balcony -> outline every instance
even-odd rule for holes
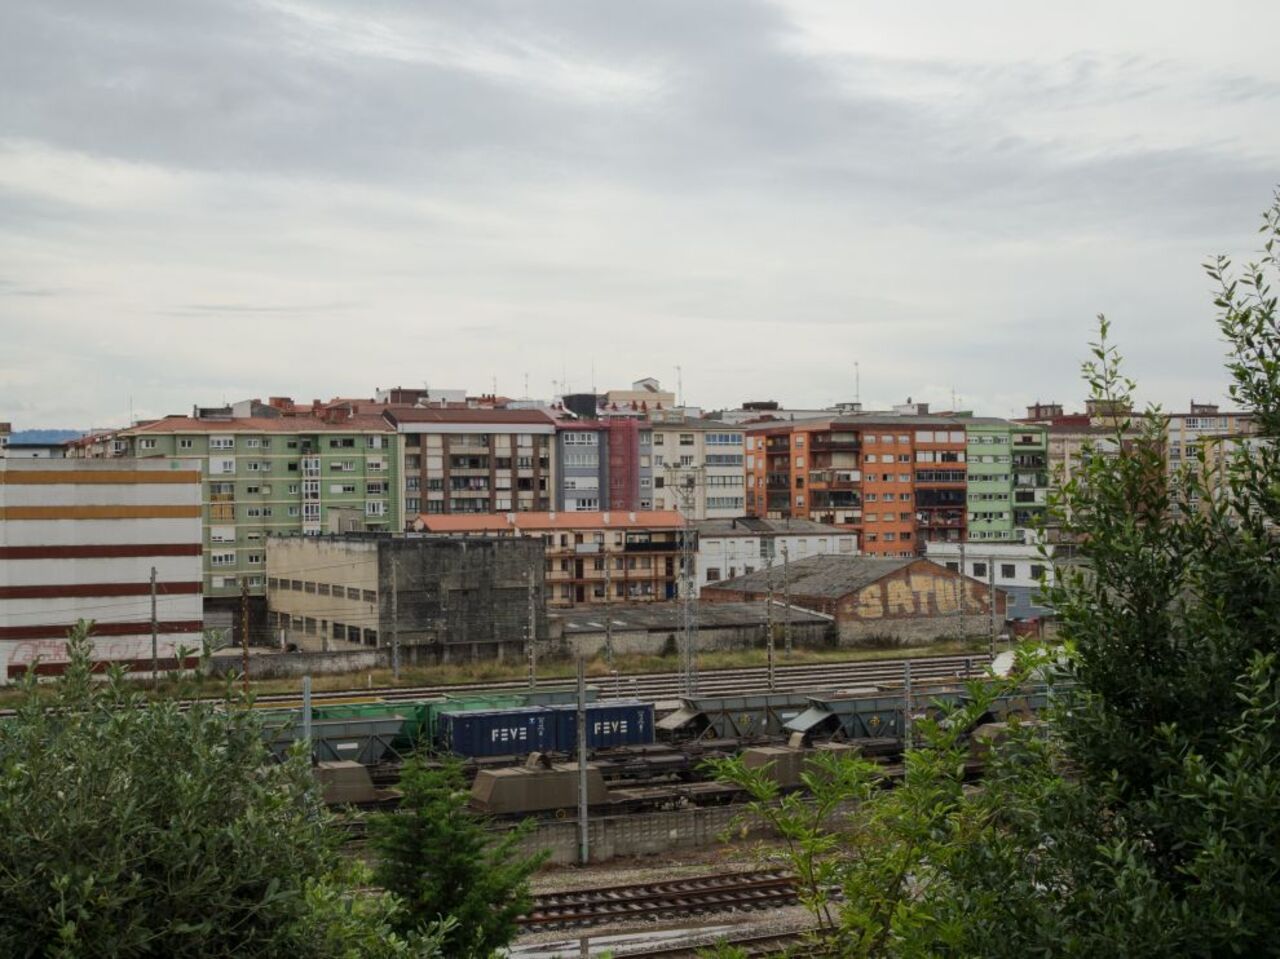
[[[936,529],[963,528],[965,524],[964,515],[957,513],[944,513],[924,511],[917,514],[917,522],[921,527]]]
[[[770,437],[766,439],[765,449],[767,454],[782,453],[790,453],[790,436],[784,437]]]
[[[861,447],[860,442],[856,434],[817,434],[811,437],[811,451],[816,452],[859,452]]]
[[[860,493],[850,490],[826,490],[812,493],[812,508],[843,508],[860,507],[862,503]]]
[[[823,486],[833,489],[853,489],[861,482],[861,471],[853,470],[815,470],[809,472],[809,482],[811,487]]]
[[[664,552],[673,553],[680,551],[680,544],[677,540],[665,541],[634,541],[628,540],[623,547],[623,553],[659,553]]]
[[[1037,488],[1042,489],[1049,487],[1049,478],[1047,473],[1015,473],[1013,484],[1015,488]]]

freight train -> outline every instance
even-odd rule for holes
[[[909,715],[918,718],[966,702],[968,687],[950,680],[915,686],[909,700],[904,689],[878,686],[817,693],[771,693],[746,696],[684,698],[658,719],[658,704],[637,700],[598,700],[591,689],[586,709],[590,791],[594,802],[619,811],[732,800],[721,784],[694,781],[703,759],[754,749],[749,756],[790,768],[804,761],[805,750],[850,748],[889,763],[901,752]],[[443,697],[405,702],[321,706],[312,710],[312,756],[323,765],[322,779],[334,777],[336,763],[356,764],[376,770],[392,768],[413,752],[466,758],[475,776],[473,796],[476,807],[490,813],[564,812],[563,797],[576,795],[576,765],[555,761],[574,756],[577,742],[575,691],[544,690],[498,696]],[[1048,703],[1049,687],[1034,685],[996,700],[978,723],[1001,723],[1012,715],[1032,717]],[[270,715],[264,728],[274,750],[281,755],[300,736],[300,717],[295,709]],[[353,792],[339,790],[332,795],[351,796]],[[518,765],[531,755],[536,761]]]

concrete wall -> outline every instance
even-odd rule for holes
[[[255,680],[300,677],[309,673],[315,675],[348,673],[387,667],[390,661],[390,651],[386,649],[361,649],[352,651],[322,653],[318,652],[284,653],[277,655],[255,654],[250,657],[250,677]],[[240,653],[227,653],[213,657],[210,668],[211,675],[222,675],[230,672],[239,673],[243,667]]]
[[[765,625],[761,623],[745,623],[732,626],[698,627],[698,651],[732,651],[765,647]],[[615,630],[612,639],[615,653],[662,654],[670,642],[677,642],[680,632],[679,626],[670,629],[650,630]],[[565,636],[562,629],[554,629],[551,648],[553,653],[573,657],[580,654],[591,658],[605,647],[604,631],[580,632]],[[792,641],[796,646],[816,648],[827,645],[827,633],[831,623],[792,623]],[[782,629],[785,613],[779,608],[775,613],[777,643],[782,644]]]
[[[990,629],[990,591],[986,585],[927,561],[919,561],[842,598],[837,607],[837,620],[841,642],[853,645],[876,641],[902,645],[923,645],[939,639],[987,634]],[[996,590],[996,623],[1003,624],[1006,596],[1002,591]]]
[[[596,818],[589,820],[589,849],[591,862],[602,862],[617,858],[660,854],[671,850],[701,848],[713,845],[731,824],[740,807],[724,806]],[[571,821],[547,821],[541,823],[521,842],[521,852],[528,854],[543,850],[549,850],[551,863],[572,864],[579,861],[578,823]]]

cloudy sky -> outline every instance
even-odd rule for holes
[[[5,0],[0,16],[0,418],[21,427],[107,425],[247,396],[369,395],[377,385],[452,386],[547,396],[559,387],[620,386],[647,374],[672,382],[680,364],[688,400],[711,407],[767,397],[802,406],[853,398],[856,361],[864,404],[926,399],[1006,416],[1037,398],[1079,402],[1078,368],[1097,312],[1107,312],[1145,397],[1175,406],[1223,395],[1222,351],[1200,262],[1212,252],[1253,253],[1259,216],[1280,179],[1280,3],[1145,2],[1003,3],[710,0],[466,0]]]

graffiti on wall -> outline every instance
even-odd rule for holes
[[[845,603],[842,611],[846,616],[858,619],[874,619],[958,615],[962,613],[973,615],[988,613],[988,589],[978,582],[929,572],[911,571],[909,575],[886,579],[866,587]]]

